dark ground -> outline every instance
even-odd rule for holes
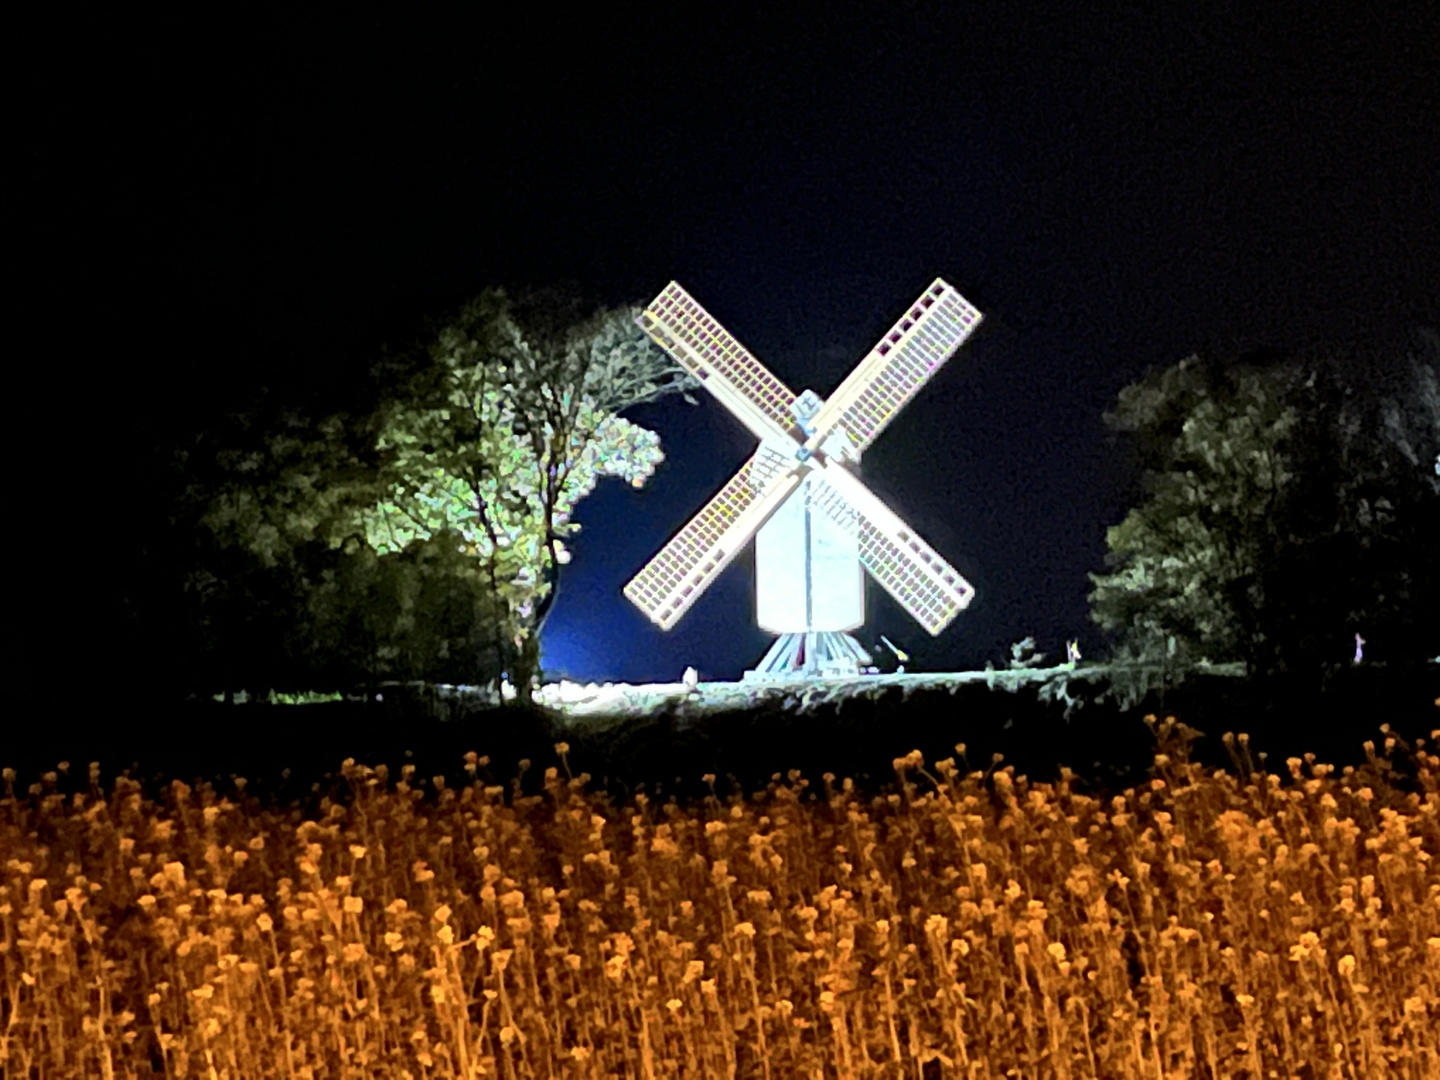
[[[88,763],[99,761],[102,788],[126,770],[153,794],[168,780],[210,781],[219,793],[232,790],[231,777],[246,777],[248,794],[267,800],[310,802],[330,788],[345,757],[370,766],[386,764],[393,780],[411,763],[423,790],[440,774],[453,787],[466,783],[462,757],[468,750],[489,756],[488,782],[511,784],[524,757],[533,763],[522,784],[527,791],[538,787],[545,768],[560,765],[553,745],[569,742],[568,765],[620,799],[643,789],[652,797],[697,797],[710,792],[700,777],[714,773],[716,793],[751,792],[795,768],[819,791],[825,771],[851,778],[862,791],[879,791],[896,780],[891,761],[917,748],[932,765],[966,743],[965,771],[993,768],[995,754],[1037,783],[1057,779],[1061,765],[1076,773],[1078,790],[1110,795],[1150,777],[1157,743],[1144,715],[1172,716],[1204,734],[1191,745],[1189,758],[1213,769],[1239,770],[1220,738],[1226,731],[1248,732],[1255,769],[1286,775],[1285,758],[1312,752],[1320,763],[1363,766],[1367,739],[1383,748],[1385,723],[1410,746],[1440,726],[1440,672],[1432,664],[1404,674],[1376,667],[1343,672],[1321,696],[1271,689],[1269,699],[1239,678],[1202,677],[1126,712],[1094,692],[1066,720],[1064,703],[1040,700],[1032,687],[1010,692],[973,684],[946,691],[886,692],[874,700],[857,698],[802,714],[778,705],[713,715],[695,723],[673,707],[643,718],[573,720],[547,710],[479,708],[436,721],[422,700],[349,701],[297,706],[195,702],[170,707],[70,705],[90,723],[65,722],[63,703],[54,705],[54,715],[17,718],[0,746],[0,765],[14,770],[20,793],[62,761],[71,763],[56,785],[59,791],[86,790]],[[1184,750],[1173,744],[1168,751],[1178,761]]]

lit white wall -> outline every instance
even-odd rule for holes
[[[811,480],[807,480],[755,535],[757,625],[772,633],[847,631],[864,623],[864,583],[855,539],[818,511],[810,515],[810,578],[812,591],[810,624],[806,623],[806,547],[805,542],[806,492]]]

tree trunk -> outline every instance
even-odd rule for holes
[[[516,694],[514,701],[515,705],[528,705],[533,703],[534,685],[540,669],[540,651],[538,635],[531,633],[524,638],[519,648],[513,653],[510,672],[511,682]]]

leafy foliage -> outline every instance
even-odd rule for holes
[[[1012,668],[1033,668],[1040,667],[1045,659],[1044,654],[1036,652],[1036,639],[1032,636],[1028,636],[1011,645],[1011,658],[1008,665]]]
[[[341,414],[317,420],[299,410],[287,410],[274,417],[246,411],[233,415],[234,430],[222,434],[213,448],[213,466],[220,478],[209,491],[201,522],[223,545],[241,545],[269,569],[281,565],[297,546],[318,539],[336,548],[355,535],[352,524],[355,512],[379,495],[376,473],[378,459],[368,448],[374,437],[372,423]]]
[[[262,401],[229,415],[229,426],[200,440],[177,460],[188,485],[180,516],[193,520],[197,539],[184,580],[187,666],[194,691],[328,688],[389,679],[497,684],[505,671],[526,688],[538,663],[538,633],[567,553],[574,508],[602,476],[619,476],[639,486],[661,460],[658,436],[618,416],[620,410],[687,387],[689,378],[643,337],[626,309],[583,313],[575,301],[552,293],[533,293],[513,301],[497,288],[474,299],[423,348],[392,357],[373,369],[379,401],[369,411],[316,418],[300,409],[276,410]]]
[[[1275,603],[1267,614],[1267,636],[1276,644],[1272,665],[1293,669],[1342,660],[1353,651],[1353,634],[1364,635],[1366,656],[1392,664],[1407,664],[1440,651],[1440,581],[1435,554],[1440,525],[1440,334],[1419,329],[1397,339],[1381,339],[1345,353],[1324,355],[1305,365],[1305,379],[1296,389],[1297,408],[1306,419],[1305,438],[1295,440],[1290,451],[1296,476],[1284,508],[1285,536],[1268,554],[1267,575]]]
[[[1365,349],[1294,356],[1258,353],[1226,366],[1192,357],[1124,388],[1106,424],[1131,438],[1141,472],[1142,500],[1107,535],[1109,573],[1092,574],[1092,617],[1115,638],[1118,661],[1161,665],[1161,683],[1204,662],[1243,661],[1251,673],[1316,672],[1346,656],[1345,644],[1356,631],[1383,635],[1394,658],[1421,653],[1435,633],[1422,627],[1423,611],[1435,610],[1436,582],[1432,554],[1440,476],[1428,467],[1440,449],[1440,393],[1436,389],[1435,337],[1421,331],[1404,342],[1380,341]]]
[[[412,544],[447,535],[479,566],[495,600],[492,640],[516,686],[528,691],[538,663],[538,632],[563,564],[570,559],[564,542],[578,530],[572,512],[602,476],[621,477],[639,488],[663,458],[657,435],[618,415],[621,410],[686,388],[690,379],[641,334],[627,309],[601,310],[582,319],[573,303],[543,292],[512,301],[501,289],[491,289],[468,303],[439,333],[381,421],[376,444],[386,459],[381,472],[382,496],[355,518],[369,546],[381,553],[402,551]]]
[[[315,420],[296,410],[272,416],[260,410],[238,413],[213,446],[200,446],[186,458],[196,482],[191,499],[201,500],[199,546],[185,582],[191,631],[191,676],[196,692],[275,689],[301,691],[316,687],[350,687],[379,680],[486,681],[500,672],[500,660],[488,646],[493,607],[487,585],[457,550],[456,538],[419,540],[382,557],[353,528],[355,516],[380,496],[372,423],[340,415]]]
[[[175,466],[187,485],[177,516],[195,523],[183,577],[184,669],[192,693],[311,689],[315,656],[303,643],[314,637],[307,609],[310,585],[323,568],[340,560],[326,539],[342,522],[350,502],[361,506],[366,468],[359,425],[341,416],[318,422],[300,410],[276,410],[263,397],[233,411],[178,455]]]
[[[462,554],[454,536],[443,534],[413,542],[402,550],[382,555],[360,544],[320,571],[307,592],[305,622],[311,636],[305,643],[319,686],[341,686],[387,679],[461,684],[493,681],[503,662],[494,644],[495,599],[474,560]]]
[[[1143,471],[1144,501],[1107,532],[1109,574],[1090,575],[1095,587],[1090,596],[1094,621],[1116,637],[1120,659],[1191,666],[1203,658],[1216,661],[1246,658],[1252,650],[1253,613],[1264,604],[1259,552],[1276,538],[1274,510],[1292,475],[1281,447],[1297,423],[1295,411],[1285,400],[1287,373],[1250,367],[1225,370],[1192,357],[1121,390],[1117,409],[1105,417],[1112,430],[1133,435]]]

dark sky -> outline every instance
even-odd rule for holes
[[[930,280],[943,275],[987,316],[982,328],[865,456],[866,482],[977,585],[973,607],[933,641],[874,588],[866,645],[883,631],[931,670],[1003,661],[1008,643],[1033,633],[1053,656],[1071,636],[1098,650],[1086,612],[1087,571],[1102,567],[1104,527],[1123,516],[1129,476],[1100,419],[1120,388],[1147,370],[1197,352],[1353,338],[1401,323],[1439,323],[1438,19],[1431,4],[1206,5],[1202,15],[1095,6],[833,4],[755,16],[660,5],[601,5],[578,17],[518,4],[506,16],[426,21],[410,16],[229,23],[187,16],[36,27],[22,50],[20,239],[38,292],[37,385],[56,408],[23,410],[40,438],[62,416],[98,520],[65,527],[78,553],[105,536],[114,556],[93,571],[121,597],[127,547],[156,527],[156,508],[126,493],[145,485],[148,445],[205,426],[263,385],[277,398],[345,405],[381,352],[486,286],[569,283],[606,302],[645,300],[677,278],[790,387],[828,393]],[[619,588],[751,452],[742,427],[708,398],[697,408],[673,401],[635,414],[662,434],[668,460],[644,491],[604,483],[577,514],[585,528],[548,628],[547,662],[582,679],[674,679],[690,663],[708,677],[736,677],[768,644],[754,625],[748,562],[737,562],[671,634],[660,635],[623,601]]]

